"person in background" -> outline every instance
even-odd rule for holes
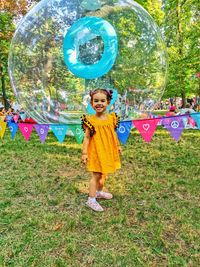
[[[192,117],[188,117],[184,118],[183,116],[183,121],[186,129],[187,128],[194,128],[196,125],[196,123]],[[187,114],[188,115],[193,114],[191,113],[195,113],[195,110],[193,108],[192,103],[187,103],[185,108],[181,109],[181,115]]]
[[[176,108],[175,106],[170,106],[169,110],[166,114],[165,116],[176,116],[177,115]]]
[[[163,110],[164,108],[164,102],[162,101],[160,101],[160,109]]]
[[[193,107],[191,103],[187,103],[185,108],[182,108],[181,110],[181,114],[190,114],[195,113],[195,109],[194,111]]]
[[[1,107],[0,110],[0,116],[5,116],[6,114],[5,108],[3,107]]]

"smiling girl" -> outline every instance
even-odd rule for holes
[[[103,211],[102,206],[97,202],[96,198],[110,199],[114,196],[110,193],[102,191],[107,174],[114,172],[121,167],[119,154],[121,153],[121,149],[117,135],[115,130],[118,126],[119,119],[115,113],[107,114],[106,109],[110,103],[112,96],[112,91],[107,90],[103,89],[96,89],[90,93],[91,99],[91,104],[96,113],[95,115],[88,116],[82,115],[82,122],[83,128],[85,132],[85,136],[83,142],[82,155],[82,159],[83,163],[87,165],[87,169],[92,173],[92,175],[89,186],[89,195],[88,199],[86,203],[89,207],[96,211]]]

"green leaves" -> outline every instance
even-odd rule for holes
[[[176,96],[185,96],[197,93],[198,85],[198,80],[192,80],[190,76],[197,73],[199,65],[199,30],[200,24],[197,10],[199,10],[199,1],[195,0],[185,1],[180,1],[176,0],[172,2],[166,0],[164,6],[165,18],[162,26],[164,30],[166,43],[167,44],[169,59],[169,74],[167,87],[165,93],[165,97]]]

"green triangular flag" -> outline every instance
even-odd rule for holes
[[[20,116],[23,121],[25,121],[26,117],[27,117],[26,114],[27,113],[20,113]]]
[[[69,127],[73,133],[75,137],[78,144],[81,144],[84,137],[84,132],[82,128],[82,125],[78,124],[74,124],[76,125],[69,125]]]

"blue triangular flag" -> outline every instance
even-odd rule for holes
[[[18,124],[17,123],[9,122],[8,121],[8,126],[11,133],[12,140],[13,139],[14,139],[15,136],[18,129]]]
[[[120,121],[119,126],[117,130],[117,134],[120,141],[124,144],[126,144],[128,138],[132,127],[132,121],[123,121],[125,122],[121,122]]]
[[[184,127],[185,129],[188,123],[188,119],[189,115],[185,116],[183,116],[182,118],[184,125]]]
[[[195,121],[197,125],[198,129],[200,129],[200,113],[195,113],[197,114],[190,114],[190,115]]]
[[[8,122],[12,121],[13,117],[12,115],[7,115],[6,118],[7,123]]]
[[[53,124],[52,126],[51,124],[51,128],[54,134],[60,143],[62,143],[64,140],[68,126],[66,125]]]

